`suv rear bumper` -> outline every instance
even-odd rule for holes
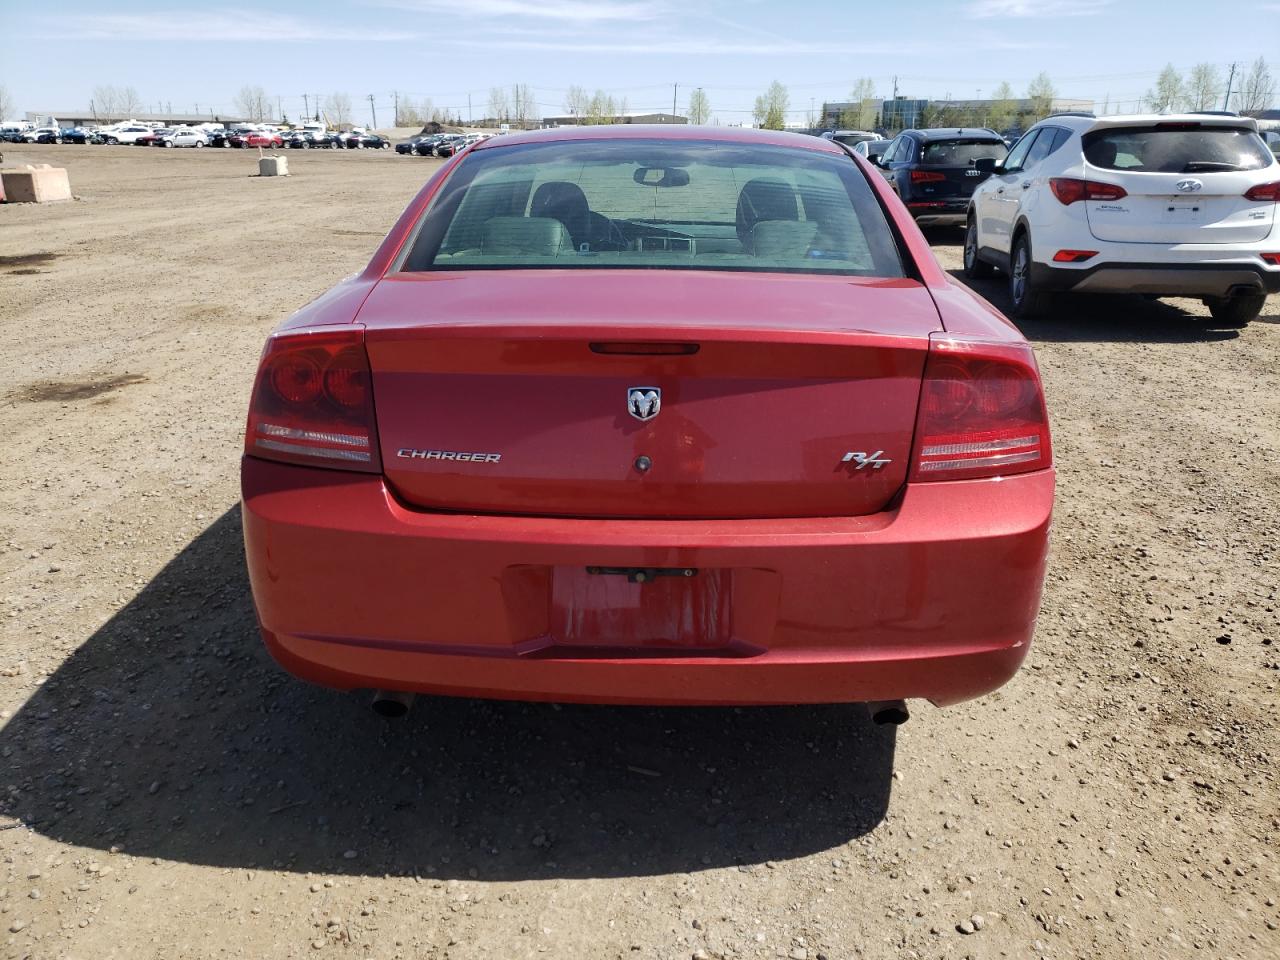
[[[920,226],[941,225],[962,225],[967,222],[970,197],[939,200],[908,200],[904,203],[915,220]]]
[[[865,517],[702,521],[596,520],[448,514],[406,509],[377,477],[243,459],[243,523],[249,572],[258,619],[269,651],[289,672],[312,682],[343,689],[366,687],[512,699],[661,704],[798,704],[922,697],[943,705],[990,693],[1014,675],[1031,641],[1043,583],[1054,483],[1052,470],[993,480],[909,484],[897,509]],[[696,576],[630,583],[622,576],[588,574],[591,567],[696,568]]]
[[[1280,269],[1268,269],[1257,263],[1220,261],[1205,263],[1167,263],[1104,262],[1080,268],[1057,267],[1038,262],[1032,263],[1032,282],[1043,290],[1102,293],[1138,293],[1168,296],[1223,297],[1239,293],[1267,294],[1280,292]]]

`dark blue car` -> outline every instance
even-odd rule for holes
[[[983,128],[907,129],[896,137],[879,157],[873,160],[920,225],[965,225],[968,202],[975,188],[991,174],[976,169],[975,162],[981,158],[1003,159],[1007,152],[1005,141],[993,130]]]

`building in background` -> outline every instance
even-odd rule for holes
[[[870,127],[893,132],[925,126],[951,125],[976,126],[993,126],[1000,118],[1002,111],[1011,112],[1014,124],[1034,116],[1034,102],[1026,98],[1013,99],[1006,105],[992,99],[938,100],[898,97],[894,99],[865,101],[868,111],[874,105],[875,120]],[[864,106],[855,101],[824,102],[822,110],[822,124],[825,129],[834,129],[848,124],[842,119],[859,113]],[[1094,101],[1069,98],[1054,98],[1047,113],[1088,112],[1094,109]]]

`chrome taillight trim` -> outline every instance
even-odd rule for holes
[[[365,448],[369,448],[369,440],[367,436],[333,432],[327,432],[304,430],[267,423],[261,423],[257,428],[259,432],[270,436],[314,442],[325,442]]]
[[[1035,434],[1027,436],[997,440],[980,441],[965,443],[943,444],[924,447],[921,452],[922,457],[992,452],[1036,445],[1040,443],[1040,435]]]
[[[922,472],[976,468],[989,468],[1010,465],[1040,459],[1041,455],[1039,449],[1013,454],[973,457],[955,460],[920,461],[917,468]]]
[[[370,462],[371,456],[369,452],[340,449],[313,447],[296,444],[285,443],[273,440],[258,438],[255,442],[255,447],[289,454],[316,457],[353,462]]]

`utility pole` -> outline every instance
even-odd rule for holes
[[[316,105],[315,122],[320,122],[321,116],[321,102],[319,94],[314,94],[314,97]]]
[[[1222,108],[1224,111],[1229,109],[1229,103],[1232,90],[1233,82],[1237,64],[1233,62],[1230,68],[1230,73]]]
[[[372,94],[367,96],[371,106],[372,124],[372,128],[377,130],[376,112],[376,108],[374,95]]]
[[[282,99],[279,95],[277,98],[277,119],[283,119]]]
[[[677,100],[678,82],[673,85],[673,98],[672,121],[674,124],[677,110]]]
[[[473,114],[472,113],[472,105],[471,94],[472,93],[468,92],[468,125],[472,125]]]
[[[303,93],[304,103],[304,119],[310,117],[309,98],[309,94]]]
[[[898,77],[895,75],[893,78],[893,91],[892,98],[896,100],[898,96]]]
[[[398,128],[400,126],[399,117],[398,95],[398,91],[393,92],[394,104],[394,126]]]

